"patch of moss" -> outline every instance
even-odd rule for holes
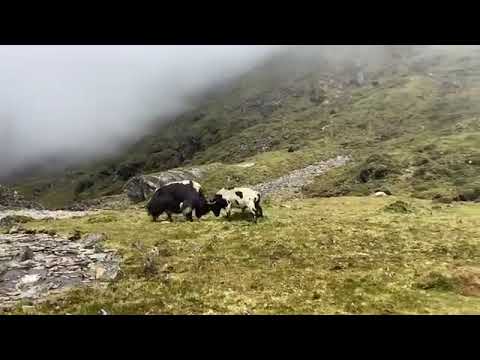
[[[384,207],[384,211],[388,212],[395,213],[405,214],[414,212],[414,210],[412,206],[406,202],[401,200],[398,200]]]
[[[460,285],[457,279],[451,276],[447,276],[443,274],[436,272],[431,272],[424,277],[415,284],[416,287],[420,289],[427,290],[447,291],[452,292],[458,290]]]
[[[16,224],[24,224],[30,222],[34,220],[33,218],[27,216],[17,215],[9,215],[0,219],[0,226],[3,227],[9,227]]]

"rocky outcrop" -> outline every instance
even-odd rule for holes
[[[35,209],[42,209],[41,204],[31,201],[25,200],[23,196],[19,192],[8,187],[0,184],[0,210],[5,208],[14,209],[24,208]]]
[[[136,176],[127,182],[124,187],[124,191],[132,202],[141,202],[147,200],[155,191],[159,187],[173,181],[190,180],[198,181],[204,174],[210,170],[211,166],[204,166],[200,167],[184,169],[182,168],[174,169],[154,174]]]

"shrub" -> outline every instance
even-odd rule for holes
[[[89,178],[85,179],[83,179],[78,182],[74,190],[75,194],[77,195],[81,193],[82,193],[90,188],[94,185],[94,182]]]

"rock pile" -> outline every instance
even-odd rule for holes
[[[91,234],[76,240],[70,240],[65,237],[61,237],[51,232],[43,233],[30,231],[16,234],[0,234],[0,305],[8,308],[20,300],[35,302],[50,294],[62,291],[73,286],[83,285],[98,281],[106,281],[115,279],[118,273],[120,260],[113,250],[104,250],[102,244],[106,237],[101,234]]]
[[[311,165],[301,169],[296,170],[286,175],[271,181],[255,185],[253,188],[258,191],[264,196],[272,195],[280,192],[289,193],[298,193],[304,185],[311,183],[315,177],[323,174],[333,168],[345,165],[349,161],[351,160],[349,156],[340,156]]]

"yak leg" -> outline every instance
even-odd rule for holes
[[[230,218],[231,214],[231,204],[229,201],[226,208],[225,207],[226,217],[229,218]]]
[[[259,204],[256,204],[256,212],[258,217],[263,217],[263,210]]]
[[[253,222],[256,223],[257,223],[257,213],[254,207],[248,207],[249,212],[252,214],[253,218]]]
[[[181,206],[181,210],[185,217],[188,221],[193,222],[193,218],[192,214],[193,212],[193,208],[192,204],[188,201],[184,201]]]

